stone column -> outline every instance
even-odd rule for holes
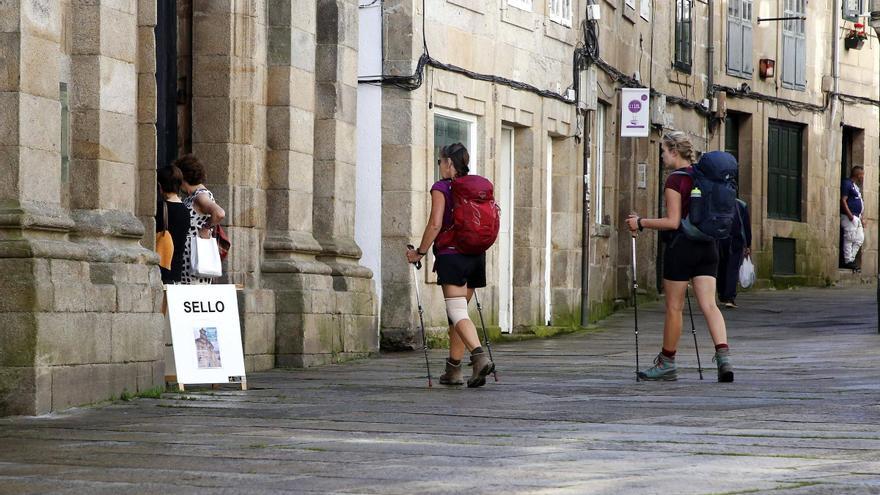
[[[261,288],[259,264],[266,221],[266,196],[264,188],[266,129],[266,3],[262,0],[194,0],[193,8],[193,151],[207,167],[207,185],[226,212],[224,224],[232,243],[232,248],[224,266],[224,281],[245,286],[239,295],[246,369],[250,371],[267,369],[273,367],[274,343],[274,300],[271,292]]]
[[[405,245],[420,240],[421,230],[428,213],[425,207],[427,177],[425,163],[429,158],[426,141],[427,106],[424,87],[411,92],[390,87],[383,89],[382,132],[382,279],[383,285],[382,300],[381,344],[383,349],[405,350],[420,347],[415,291],[410,267],[401,261]],[[413,3],[406,0],[389,0],[384,3],[383,26],[386,41],[385,48],[384,73],[394,75],[412,75],[421,51],[421,44],[414,45],[413,39],[420,38],[421,25],[414,14]]]
[[[13,178],[0,186],[0,284],[9,295],[0,305],[3,334],[0,345],[0,414],[34,414],[117,397],[125,390],[136,392],[161,384],[161,288],[155,255],[138,245],[144,228],[134,215],[135,153],[135,73],[136,15],[133,2],[114,2],[114,8],[95,1],[64,3],[39,0],[0,3],[0,58],[7,69],[0,77],[0,106],[7,110],[0,115],[0,175]],[[70,158],[70,210],[66,209],[60,145],[62,119],[58,96],[62,50],[70,55],[72,66],[70,84],[73,145]],[[66,40],[61,37],[66,28],[73,35]]]

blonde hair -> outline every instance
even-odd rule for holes
[[[694,162],[696,155],[693,145],[686,133],[679,131],[672,131],[663,135],[662,142],[668,150],[677,152],[676,153],[681,157],[690,163]]]

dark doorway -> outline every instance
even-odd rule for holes
[[[164,0],[157,3],[156,48],[157,114],[157,166],[161,167],[170,163],[180,155],[191,151],[192,79],[192,0]]]
[[[858,128],[847,126],[842,126],[842,133],[840,175],[836,185],[833,189],[837,192],[835,199],[839,206],[842,195],[842,184],[843,180],[849,177],[852,167],[856,165],[864,165],[864,130]],[[839,231],[838,251],[839,255],[839,267],[843,268],[843,251],[842,247],[843,237],[842,227]],[[859,252],[857,262],[860,263],[861,252]],[[840,206],[835,209],[840,213]]]

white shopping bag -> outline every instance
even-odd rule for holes
[[[215,278],[222,276],[222,269],[219,249],[216,238],[212,237],[208,239],[204,239],[198,236],[192,236],[190,239],[191,253],[191,270],[194,276],[201,278]]]
[[[739,274],[739,283],[742,288],[749,288],[755,283],[756,277],[754,266],[749,256],[746,256],[740,267]]]

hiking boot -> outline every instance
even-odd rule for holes
[[[439,377],[440,384],[447,385],[463,385],[464,381],[461,362],[457,365],[452,364],[448,359],[446,362],[445,372]]]
[[[673,381],[677,380],[677,370],[674,358],[670,358],[660,353],[654,360],[654,366],[644,371],[638,371],[638,377],[643,380],[654,381]]]
[[[724,303],[725,308],[730,309],[734,309],[738,308],[738,307],[734,301],[732,300]]]
[[[730,361],[729,348],[724,348],[716,351],[712,361],[716,363],[718,371],[718,382],[734,382],[734,375]]]
[[[468,380],[466,385],[470,388],[476,388],[484,385],[486,381],[486,376],[493,372],[495,368],[495,366],[488,356],[486,352],[471,353],[472,376]]]

